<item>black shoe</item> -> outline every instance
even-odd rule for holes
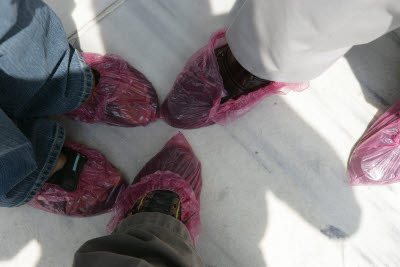
[[[126,217],[142,212],[159,212],[168,215],[172,216],[177,219],[181,221],[181,206],[180,197],[175,193],[171,191],[163,190],[159,190],[155,191],[152,191],[146,194],[138,200],[135,204],[132,209],[128,210],[125,216]]]
[[[228,45],[225,45],[221,47],[214,50],[217,58],[220,73],[222,77],[225,90],[227,91],[228,95],[221,100],[221,103],[223,103],[230,99],[238,99],[241,95],[245,95],[269,84],[272,81],[261,79],[255,76],[242,67],[240,63],[236,59],[233,55]]]

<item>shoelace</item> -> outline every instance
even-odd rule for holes
[[[171,191],[163,190],[159,190],[157,191],[153,191],[148,193],[144,196],[137,202],[135,203],[134,207],[126,212],[125,217],[127,217],[137,213],[144,212],[159,212],[165,214],[170,215],[180,220],[181,210],[181,204],[179,196],[175,193]]]

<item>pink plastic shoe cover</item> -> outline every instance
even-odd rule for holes
[[[93,123],[102,122],[110,125],[130,127],[137,126],[145,126],[157,119],[158,105],[158,100],[156,92],[150,81],[141,73],[120,57],[112,54],[108,54],[103,56],[92,53],[83,53],[82,55],[89,66],[100,74],[99,82],[94,89],[91,96],[79,109],[65,115],[73,119],[89,123]]]
[[[91,216],[109,212],[116,201],[126,187],[126,183],[123,179],[121,175],[101,153],[93,149],[90,149],[82,145],[70,142],[63,145],[79,152],[87,157],[88,159],[84,166],[80,175],[78,185],[76,190],[72,192],[66,191],[58,185],[46,183],[39,192],[29,203],[30,206],[52,213],[70,216],[81,217]]]
[[[180,198],[182,211],[181,216],[181,220],[186,226],[189,231],[195,245],[202,230],[200,218],[200,195],[202,186],[201,165],[183,134],[179,133],[170,140],[159,153],[148,162],[135,178],[133,183],[125,190],[113,208],[113,217],[110,221],[107,227],[109,233],[111,233],[124,217],[127,211],[132,208],[137,201],[145,194],[151,191],[158,190],[169,190],[178,194]]]
[[[351,179],[350,185],[377,185],[394,183],[400,181],[400,135],[399,131],[400,125],[400,99],[391,107],[368,129],[359,142],[353,152],[350,158],[348,172]]]
[[[221,105],[221,98],[227,95],[224,89],[222,77],[219,72],[219,68],[214,50],[228,43],[225,38],[226,30],[222,29],[212,35],[207,46],[200,49],[189,59],[184,68],[177,78],[171,91],[164,102],[161,107],[161,118],[174,127],[188,129],[198,128],[217,123],[221,125],[225,125],[246,114],[265,98],[274,94],[285,94],[291,91],[302,91],[308,87],[308,83],[299,83],[293,84],[278,82],[272,82],[266,86],[255,91],[241,96],[237,100],[231,99]]]

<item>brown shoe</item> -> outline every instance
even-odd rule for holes
[[[221,104],[231,99],[238,99],[241,95],[245,95],[269,84],[272,81],[265,80],[257,77],[252,74],[242,67],[240,63],[236,59],[233,55],[228,45],[225,45],[214,50],[217,58],[219,67],[219,71],[222,77],[225,90],[227,91],[228,95],[221,99]]]

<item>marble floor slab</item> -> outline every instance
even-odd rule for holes
[[[87,27],[96,23],[98,17],[103,15],[104,13],[107,14],[123,1],[109,0],[67,0],[63,1],[57,0],[44,0],[44,2],[48,4],[58,16],[61,20],[65,29],[67,36],[69,37],[80,31],[84,30],[86,26]]]
[[[349,187],[346,171],[347,160],[353,146],[374,117],[400,98],[400,36],[395,33],[390,33],[369,44],[355,47],[322,75],[311,82],[310,88],[303,92],[268,98],[246,116],[225,127],[216,125],[196,130],[183,131],[202,163],[204,184],[202,193],[201,214],[204,230],[197,249],[207,267],[243,266],[364,267],[400,266],[399,244],[400,238],[400,184],[376,187]],[[160,101],[164,100],[177,76],[190,56],[206,43],[211,33],[230,24],[244,1],[226,0],[147,0],[123,1],[93,0],[60,2],[47,0],[60,16],[69,34],[83,51],[119,54],[146,75],[156,88]],[[0,266],[71,266],[74,251],[85,241],[105,234],[109,215],[78,219],[53,215],[25,206],[19,208],[0,209]],[[159,121],[144,128],[124,128],[78,123],[63,118],[59,120],[66,128],[70,139],[101,150],[130,182],[144,164],[178,131]]]

